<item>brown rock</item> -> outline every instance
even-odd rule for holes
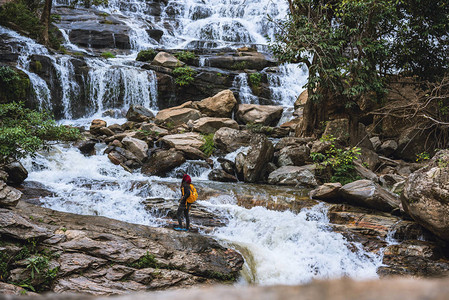
[[[203,139],[199,133],[195,133],[191,132],[193,133],[185,133],[181,134],[167,135],[161,138],[160,141],[165,144],[172,148],[176,148],[185,146],[189,146],[198,149],[205,143]]]
[[[245,157],[243,168],[243,174],[245,182],[256,182],[260,180],[264,175],[263,171],[265,167],[271,160],[274,152],[274,148],[272,144],[265,135],[256,134],[251,138],[250,143],[250,148],[247,155]]]
[[[214,137],[214,142],[216,147],[226,152],[232,152],[240,148],[240,147],[244,147],[249,146],[252,134],[248,131],[242,131],[230,128],[220,128],[215,134]]]
[[[334,200],[338,199],[339,195],[339,191],[342,186],[341,183],[326,183],[311,191],[309,194],[311,199],[326,200],[324,201]]]
[[[91,123],[90,129],[89,130],[91,134],[96,135],[101,135],[100,128],[108,126],[106,125],[108,124],[104,121],[99,119],[94,119]]]
[[[207,134],[214,133],[219,129],[223,127],[231,128],[235,129],[239,129],[239,126],[237,122],[231,119],[227,118],[222,118],[204,117],[206,118],[201,118],[193,122],[193,130],[202,133]]]
[[[237,101],[234,96],[231,90],[225,90],[220,92],[214,96],[195,103],[198,110],[210,117],[215,117],[230,118],[234,109],[237,104]]]
[[[305,105],[307,101],[308,97],[308,90],[306,89],[300,94],[294,104],[294,106],[295,110]]]
[[[276,126],[282,116],[283,108],[282,106],[263,105],[249,104],[240,104],[236,113],[236,120],[244,124],[262,124],[268,126]]]
[[[155,121],[159,124],[170,124],[176,126],[187,123],[190,120],[194,121],[201,118],[201,114],[199,110],[188,108],[182,108],[174,107],[159,111],[156,116]]]
[[[181,152],[172,149],[170,150],[165,150],[154,153],[150,158],[148,162],[143,165],[142,169],[142,173],[150,175],[165,175],[165,173],[183,164],[186,160],[184,156]]]
[[[174,56],[166,52],[161,51],[156,55],[151,64],[164,67],[171,68],[181,67],[185,65],[185,63],[184,63],[179,60]]]
[[[1,181],[0,182],[0,207],[15,207],[22,196],[22,192],[12,187],[8,186],[5,182]]]

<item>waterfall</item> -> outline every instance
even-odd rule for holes
[[[239,95],[240,101],[243,104],[259,104],[259,101],[258,97],[253,94],[251,88],[249,87],[248,80],[248,74],[246,73],[240,73],[239,75],[235,77],[233,84],[233,87],[239,91]]]

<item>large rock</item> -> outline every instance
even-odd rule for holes
[[[365,125],[361,123],[358,124],[357,132],[355,137],[350,137],[349,119],[338,119],[327,122],[325,130],[323,136],[333,137],[337,139],[337,141],[343,145],[349,145],[350,138],[353,138],[357,143],[357,147],[363,147],[369,149],[373,149],[373,146],[366,131]]]
[[[100,129],[107,126],[107,122],[103,120],[99,119],[94,119],[91,123],[90,129],[89,130],[91,134],[96,135],[100,135],[101,133]]]
[[[341,183],[336,182],[338,183],[326,183],[320,186],[313,190],[309,193],[310,198],[315,199],[327,201],[330,201],[338,199],[339,195],[339,191],[342,186]]]
[[[245,158],[243,168],[243,177],[246,182],[257,182],[263,178],[264,169],[271,160],[273,156],[274,152],[274,148],[272,144],[265,135],[257,134],[251,138],[250,143],[250,148]]]
[[[229,118],[224,118],[204,117],[206,118],[201,118],[193,122],[193,130],[205,134],[214,133],[219,129],[223,127],[231,128],[235,129],[239,129],[239,125],[236,121]]]
[[[165,150],[154,153],[150,158],[147,163],[144,164],[142,168],[142,173],[150,175],[155,175],[162,176],[173,169],[183,164],[186,160],[184,156],[181,152],[175,150],[174,148],[170,150]]]
[[[268,126],[276,126],[282,116],[283,110],[282,106],[265,105],[249,104],[240,104],[236,113],[236,120],[244,124],[260,124]]]
[[[402,194],[401,195],[401,200],[404,210],[417,222],[444,240],[449,241],[449,150],[441,150],[430,160],[427,166],[416,171],[409,176],[407,180]]]
[[[179,60],[174,56],[166,52],[161,52],[160,52],[156,55],[151,64],[153,65],[171,68],[181,67],[185,65],[185,63],[184,63]]]
[[[201,114],[198,110],[190,108],[173,107],[159,111],[156,116],[156,122],[160,124],[166,124],[166,125],[170,124],[176,126],[187,123],[190,120],[194,121],[201,118]]]
[[[240,148],[240,147],[244,147],[249,146],[249,142],[251,138],[252,134],[248,131],[242,131],[230,128],[221,128],[215,133],[214,138],[214,142],[216,147],[221,150],[225,152],[232,152]]]
[[[28,176],[28,172],[24,167],[19,161],[13,161],[9,161],[9,162],[3,166],[4,171],[8,174],[7,183],[16,184],[21,184]]]
[[[149,118],[153,118],[154,114],[148,109],[140,105],[131,105],[127,112],[126,117],[128,121],[139,122],[149,121],[148,120]]]
[[[268,183],[275,185],[285,185],[301,187],[309,187],[307,188],[316,187],[318,184],[314,176],[315,166],[313,165],[308,165],[300,167],[296,166],[285,166],[277,169],[269,174]]]
[[[188,146],[198,149],[202,147],[205,143],[202,137],[199,133],[195,133],[193,132],[191,133],[175,134],[171,135],[167,135],[161,138],[160,141],[165,144],[172,148],[177,148],[181,147]]]
[[[358,180],[345,185],[340,189],[340,193],[341,197],[349,203],[352,204],[364,207],[372,208],[377,210],[389,212],[399,208],[400,201],[397,196],[385,190],[379,185],[375,183],[370,180]]]
[[[241,52],[238,57],[235,53],[218,56],[209,57],[207,62],[209,66],[224,69],[231,69],[235,70],[252,69],[261,70],[267,67],[276,65],[276,62],[271,59],[263,54],[258,52]]]
[[[234,109],[237,104],[237,101],[234,96],[231,90],[225,90],[220,92],[212,97],[207,98],[201,101],[194,104],[197,108],[199,110],[203,113],[211,117],[217,117],[230,118]]]
[[[311,161],[310,156],[310,148],[306,145],[297,145],[292,146],[288,146],[283,148],[276,154],[277,158],[277,166],[279,167],[291,165],[294,166],[300,166],[304,165],[309,161]]]
[[[126,137],[121,141],[127,150],[128,150],[136,156],[140,161],[144,161],[148,156],[147,151],[148,153],[148,144],[145,142],[141,140],[134,138],[130,137]]]
[[[295,110],[296,110],[305,105],[307,101],[308,97],[308,90],[306,89],[300,94],[294,104],[294,106]]]
[[[45,228],[36,225],[32,223],[20,215],[15,212],[5,209],[0,208],[0,235],[10,237],[18,240],[25,241],[32,239],[42,240],[51,236],[53,234]]]
[[[12,187],[8,186],[5,182],[1,181],[0,182],[0,207],[15,207],[22,196],[22,192]]]
[[[237,182],[238,180],[236,177],[228,173],[221,169],[213,169],[208,175],[208,179],[210,180],[222,182]]]

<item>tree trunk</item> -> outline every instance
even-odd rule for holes
[[[44,27],[43,33],[42,36],[42,41],[45,45],[49,46],[49,28],[51,21],[50,22],[51,17],[52,1],[53,0],[45,0],[45,2],[41,18],[41,22]]]
[[[309,96],[306,103],[304,107],[303,116],[302,122],[296,131],[296,136],[305,137],[312,137],[317,138],[321,134],[323,125],[325,121],[327,121],[328,116],[327,105],[328,105],[327,100],[328,98],[326,93],[322,98],[320,102],[311,100],[311,94],[312,96],[314,91],[308,90],[308,94]]]

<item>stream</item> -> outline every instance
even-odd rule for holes
[[[159,109],[157,105],[157,82],[153,71],[140,68],[135,62],[137,51],[151,47],[174,49],[236,49],[242,46],[252,45],[260,51],[267,51],[268,37],[273,38],[275,29],[267,19],[268,15],[275,20],[285,19],[288,9],[288,1],[256,0],[168,0],[166,4],[155,1],[135,0],[130,1],[110,0],[108,7],[96,7],[99,11],[113,15],[127,24],[131,29],[130,37],[131,51],[106,60],[96,56],[93,49],[79,47],[70,41],[70,26],[62,26],[66,49],[85,52],[89,73],[85,79],[90,101],[87,113],[80,117],[72,117],[80,91],[73,78],[72,65],[68,55],[54,55],[33,41],[1,26],[0,34],[11,37],[21,53],[19,67],[30,76],[40,108],[51,109],[51,92],[47,83],[30,71],[29,61],[34,54],[48,56],[57,70],[62,91],[63,115],[61,123],[87,127],[94,118],[102,118],[110,124],[124,124],[125,118],[103,117],[103,112],[109,109],[127,110],[131,104],[144,105],[156,113]],[[346,277],[357,279],[377,278],[376,270],[382,263],[382,256],[364,251],[360,245],[348,242],[342,235],[331,230],[325,205],[321,204],[295,212],[270,210],[263,207],[245,208],[237,204],[236,195],[241,192],[276,201],[278,196],[261,186],[255,187],[244,183],[222,184],[207,180],[209,169],[200,167],[189,161],[178,170],[187,170],[200,191],[199,203],[228,221],[227,225],[208,233],[222,243],[239,251],[245,257],[245,265],[238,284],[256,283],[261,285],[306,283],[312,280]],[[21,161],[29,172],[28,181],[42,183],[53,195],[41,199],[43,206],[56,210],[86,215],[96,215],[148,226],[165,226],[167,221],[149,213],[143,203],[146,198],[180,198],[180,192],[169,189],[167,185],[178,185],[180,181],[175,172],[166,177],[147,176],[138,172],[128,173],[122,167],[113,165],[103,153],[104,145],[97,144],[97,154],[89,157],[82,155],[78,149],[65,145],[54,145],[50,151]],[[308,74],[296,65],[282,65],[274,72],[267,72],[273,103],[285,107],[284,121],[289,119],[296,99],[303,89]],[[240,73],[233,85],[244,103],[259,103],[248,87],[247,73]],[[201,187],[222,185],[223,194],[201,201]],[[279,188],[284,199],[306,191]],[[147,34],[150,29],[163,31],[162,40],[156,41]],[[54,9],[68,4],[67,0],[54,0]],[[157,15],[150,14],[156,2],[161,8]],[[207,66],[207,54],[200,57],[201,64]]]

